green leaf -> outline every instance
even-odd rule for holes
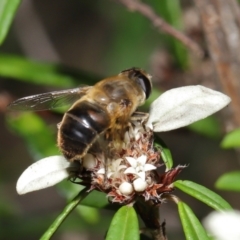
[[[174,186],[179,189],[197,199],[216,210],[227,210],[232,209],[230,205],[221,197],[217,194],[210,190],[205,187],[190,181],[185,181],[179,180],[175,182],[174,181]]]
[[[101,79],[96,77],[88,74],[84,72],[79,71],[56,64],[44,63],[39,62],[26,59],[22,57],[4,54],[0,54],[0,76],[10,78],[14,78],[25,82],[29,82],[35,84],[55,86],[61,87],[68,88],[76,87],[79,83],[84,84],[93,85],[96,81]]]
[[[163,141],[159,138],[158,138],[156,142],[154,144],[156,148],[160,150],[161,154],[161,158],[163,161],[166,167],[166,171],[170,170],[171,169],[173,165],[173,161],[171,153],[169,149]]]
[[[187,240],[210,240],[205,230],[193,212],[188,205],[183,202],[179,201],[178,204],[178,210],[181,221],[185,235]]]
[[[236,148],[240,147],[240,128],[239,128],[237,129],[236,129],[229,133],[225,136],[221,143],[221,147],[226,149],[231,148]]]
[[[240,192],[240,171],[234,171],[232,172],[226,173],[221,176],[217,181],[215,184],[216,188],[223,190],[236,191]]]
[[[138,220],[137,215],[133,207],[125,206],[123,206],[118,210],[114,216],[107,234],[106,240],[113,240],[117,239],[126,240],[136,240],[140,239],[139,235],[139,231]]]
[[[215,139],[219,138],[221,135],[221,130],[220,125],[216,118],[214,116],[210,116],[206,118],[191,124],[191,125],[188,126],[188,128],[204,136]]]
[[[11,25],[17,9],[21,1],[19,0],[1,0],[0,3],[0,44],[2,44],[7,35],[8,32]]]
[[[85,188],[75,197],[70,201],[59,215],[55,220],[44,234],[40,239],[41,240],[46,240],[50,239],[63,222],[67,217],[78,205],[89,193],[87,188]]]
[[[23,138],[27,144],[28,148],[35,160],[38,160],[44,157],[59,154],[59,150],[56,146],[56,139],[54,131],[49,127],[46,124],[38,115],[30,112],[19,114],[12,114],[7,117],[7,122],[10,128],[13,130]]]

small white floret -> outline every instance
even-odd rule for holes
[[[18,194],[26,194],[26,193],[46,188],[54,185],[69,177],[69,174],[68,169],[76,166],[75,163],[71,163],[68,161],[62,156],[51,156],[38,161],[33,164],[26,169],[19,178],[17,182],[16,191],[17,189]]]
[[[124,195],[129,195],[133,192],[133,188],[132,184],[131,184],[127,182],[123,182],[119,187],[120,192]]]
[[[119,176],[120,173],[121,175],[121,170],[127,167],[125,165],[121,165],[122,159],[118,159],[113,161],[112,161],[108,164],[107,169],[107,178]],[[104,174],[106,173],[106,169],[105,168],[101,168],[96,172],[99,174]]]
[[[156,169],[156,167],[155,166],[151,164],[147,164],[147,156],[143,155],[142,155],[136,159],[132,157],[126,157],[126,159],[131,166],[124,171],[124,174],[134,174],[138,176],[144,180],[145,180],[145,172],[150,171]]]
[[[176,129],[182,127],[186,126],[192,123],[205,118],[209,116],[218,111],[230,103],[231,99],[227,96],[221,93],[205,87],[199,85],[197,86],[189,86],[172,89],[164,93],[151,104],[150,109],[149,118],[146,125],[151,129],[156,132],[162,132]]]

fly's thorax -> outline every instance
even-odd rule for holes
[[[134,112],[139,105],[142,105],[145,101],[145,94],[144,92],[138,84],[134,81],[125,76],[123,76],[117,75],[119,76],[109,78],[96,84],[92,90],[91,89],[92,93],[90,93],[95,100],[98,101],[100,100],[103,104],[108,102],[108,104],[114,102],[120,105],[124,103],[130,103],[131,107],[131,112]]]

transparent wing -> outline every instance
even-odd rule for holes
[[[25,111],[38,111],[57,108],[63,106],[69,105],[72,104],[86,94],[87,92],[91,87],[87,87],[77,88],[65,90],[49,92],[30,96],[21,98],[11,103],[8,107],[10,110]]]

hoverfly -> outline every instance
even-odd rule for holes
[[[37,111],[51,109],[59,107],[65,104],[72,104],[69,110],[65,113],[61,122],[58,126],[58,131],[57,144],[63,154],[69,161],[80,160],[90,149],[100,134],[107,132],[108,139],[114,139],[114,136],[120,136],[128,124],[132,115],[140,105],[142,105],[149,96],[152,88],[150,76],[142,70],[137,68],[132,68],[127,70],[122,71],[118,75],[101,80],[93,86],[89,86],[59,91],[49,92],[21,98],[11,103],[8,107],[12,110],[28,110]]]

